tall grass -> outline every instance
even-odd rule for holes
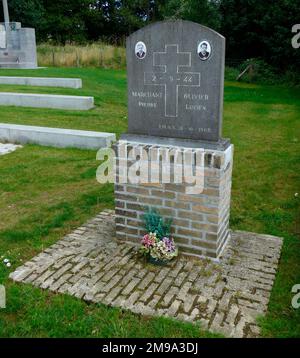
[[[126,63],[125,48],[109,45],[102,43],[93,43],[95,44],[79,45],[72,45],[58,46],[47,44],[40,44],[37,49],[39,66],[76,67],[97,67],[117,69],[121,69],[125,68]]]

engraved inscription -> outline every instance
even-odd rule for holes
[[[181,68],[184,67],[191,67],[191,52],[179,52],[179,44],[166,44],[164,52],[153,52],[153,67],[157,67],[157,72],[144,72],[144,81],[145,85],[164,86],[165,112],[165,117],[178,117],[178,86],[200,87],[200,73],[187,72],[183,72]],[[171,89],[175,89],[175,97],[173,94],[174,91]]]
[[[126,42],[128,97],[128,130],[129,134],[213,141],[218,141],[221,135],[224,68],[225,40],[223,36],[208,28],[188,21],[175,20],[153,23],[137,31],[129,36]],[[139,56],[135,55],[139,48]],[[141,46],[141,41],[145,46]]]

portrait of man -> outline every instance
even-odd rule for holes
[[[211,53],[211,47],[208,41],[203,41],[198,45],[198,49],[197,51],[199,56],[202,61],[206,60],[210,57]]]
[[[137,57],[137,58],[142,59],[144,59],[146,55],[147,50],[146,49],[146,45],[142,42],[140,41],[136,44],[135,49],[135,53]]]

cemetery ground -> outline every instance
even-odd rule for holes
[[[27,145],[15,152],[0,157],[0,255],[11,260],[12,266],[8,268],[0,262],[0,283],[5,285],[7,292],[7,309],[0,309],[0,337],[192,337],[216,336],[201,330],[198,326],[169,319],[140,316],[119,309],[87,303],[66,295],[55,294],[22,284],[17,284],[8,279],[9,273],[104,209],[114,209],[113,186],[109,184],[101,185],[96,182],[95,175],[98,164],[95,158],[95,151],[50,148],[32,145]],[[282,254],[277,275],[273,289],[267,315],[259,320],[264,337],[300,337],[300,311],[291,307],[292,287],[300,282],[300,187],[300,94],[298,89],[281,86],[265,86],[225,81],[223,137],[229,137],[235,146],[231,214],[231,228],[274,235],[284,238]],[[119,134],[127,130],[126,99],[126,71],[118,70],[49,68],[32,71],[0,70],[0,75],[23,76],[79,77],[83,79],[83,89],[44,88],[20,86],[0,86],[0,91],[82,95],[95,96],[96,109],[86,112],[7,107],[1,107],[1,123],[9,123],[112,132]]]

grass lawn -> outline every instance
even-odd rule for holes
[[[0,85],[0,92],[12,92],[54,94],[76,95],[83,96],[94,96],[96,108],[89,111],[78,111],[54,109],[24,108],[6,107],[1,107],[1,113],[0,122],[9,122],[19,124],[35,125],[98,131],[113,132],[118,134],[124,132],[127,127],[127,118],[126,77],[125,71],[117,70],[94,69],[60,68],[46,68],[48,69],[28,70],[0,70],[0,76],[7,75],[15,76],[56,77],[71,77],[82,78],[83,82],[83,89],[71,89],[47,87],[35,87],[8,85]]]
[[[113,187],[109,185],[99,185],[95,179],[95,172],[98,164],[95,158],[95,152],[70,149],[59,149],[27,145],[22,149],[0,158],[0,256],[9,257],[13,267],[7,268],[0,262],[0,284],[5,284],[7,291],[7,308],[0,310],[0,337],[45,337],[197,337],[214,336],[203,331],[197,326],[160,318],[141,317],[121,310],[93,304],[89,305],[72,297],[54,294],[21,284],[15,284],[8,280],[8,273],[104,208],[113,208]],[[263,335],[267,337],[300,337],[300,309],[296,310],[291,307],[292,286],[300,282],[300,90],[278,86],[259,86],[226,81],[224,111],[224,137],[230,137],[235,146],[231,217],[231,228],[275,235],[285,238],[278,274],[272,292],[268,315],[260,320]],[[79,90],[34,87],[0,86],[0,91],[12,91],[90,95],[94,95],[97,108],[87,112],[1,107],[1,122],[104,131],[120,133],[126,131],[127,124],[126,101],[126,77],[124,71],[93,69],[50,68],[31,71],[1,70],[0,75],[18,75],[82,77],[84,88]]]

